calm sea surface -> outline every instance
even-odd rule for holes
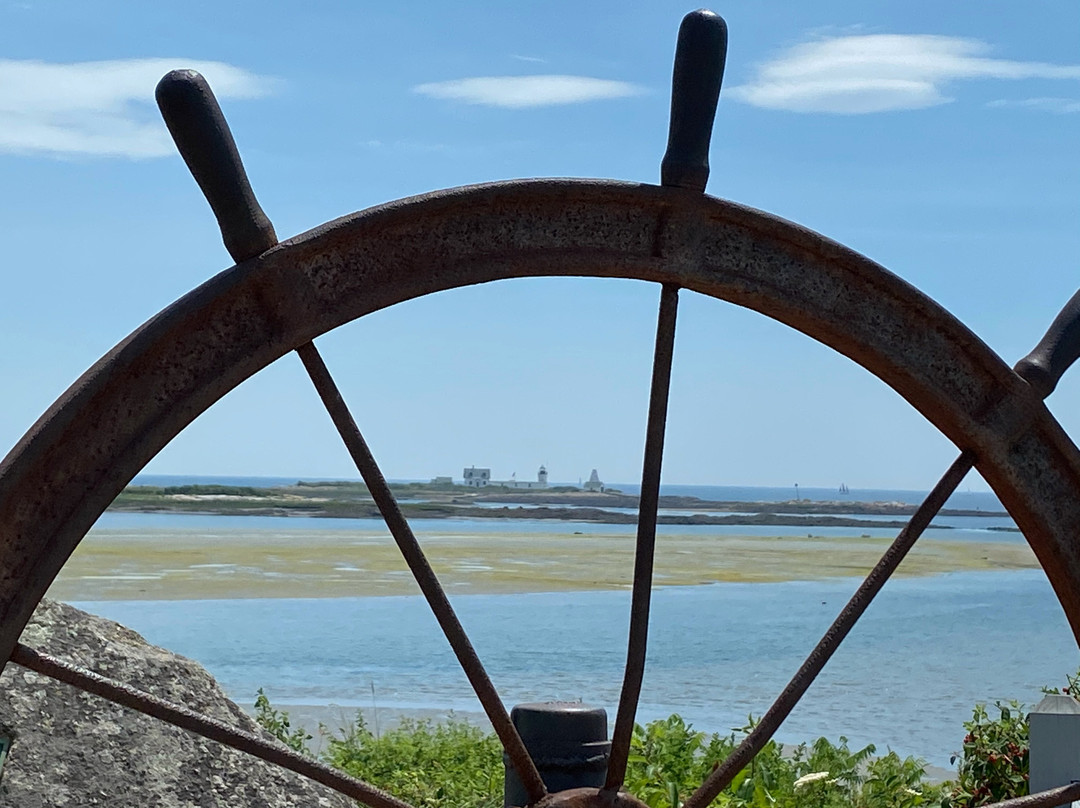
[[[777,736],[788,742],[844,735],[854,744],[873,743],[947,767],[975,702],[1017,698],[1033,705],[1043,684],[1059,684],[1080,665],[1080,655],[1056,598],[1039,570],[960,574],[890,582]],[[379,598],[97,602],[76,604],[130,626],[152,641],[203,662],[237,702],[252,703],[256,689],[263,686],[276,704],[328,704],[372,708],[372,687],[381,712],[434,708],[474,713],[480,708],[424,601],[418,597]],[[701,729],[725,732],[764,712],[857,586],[856,578],[831,581],[716,585],[655,590],[648,665],[638,720],[645,721],[678,712]],[[607,708],[613,718],[625,657],[629,592],[602,592],[456,596],[453,603],[506,703],[550,699],[581,699]],[[373,529],[379,520],[106,513],[98,527],[144,529],[166,541],[169,528],[200,529],[227,539],[230,529]],[[540,520],[415,520],[417,533],[632,532],[633,526]],[[1008,518],[939,517],[935,522],[954,529],[927,530],[927,537],[979,541],[1024,541],[1019,534],[986,530],[1013,524]],[[794,499],[794,489],[665,485],[663,493],[719,500],[782,501]],[[844,497],[832,489],[799,489],[803,499],[919,502],[923,492],[853,490]],[[740,526],[661,526],[660,533],[798,535],[807,528]],[[295,483],[295,479],[146,476],[136,483],[164,485],[209,482],[248,485]],[[951,507],[1001,511],[993,494],[961,491],[950,500]],[[893,535],[890,529],[813,527],[815,536]],[[635,494],[635,485],[616,485]]]
[[[321,531],[386,530],[382,519],[346,519],[292,516],[235,516],[210,514],[105,512],[94,525],[99,528],[145,530],[145,539],[167,541],[169,529],[219,531],[226,537],[229,530],[316,530]],[[500,535],[530,533],[634,534],[634,524],[609,524],[548,519],[449,519],[411,519],[410,524],[417,533]],[[659,525],[659,535],[801,536],[852,537],[867,535],[892,538],[899,531],[894,528],[866,526],[846,527],[737,525]],[[1006,517],[981,519],[976,517],[937,517],[933,523],[943,529],[929,528],[922,534],[928,538],[961,541],[996,542],[1024,542],[1020,533],[989,529],[994,526],[1013,526],[1012,520]],[[871,522],[884,520],[856,515]],[[894,521],[902,521],[905,517],[890,517]]]
[[[890,582],[777,736],[791,743],[826,735],[918,755],[945,767],[964,734],[961,726],[976,701],[1015,698],[1034,704],[1041,684],[1060,684],[1080,660],[1060,607],[1041,571],[1014,571],[995,573],[963,573]],[[276,703],[372,706],[372,685],[380,711],[426,708],[480,709],[425,603],[418,596],[344,599],[100,602],[76,604],[130,626],[154,642],[201,661],[238,702],[252,703],[256,688],[264,687]],[[772,584],[730,584],[662,589],[655,591],[649,656],[639,721],[679,712],[701,729],[726,731],[765,710],[858,584],[853,578],[828,581]],[[453,603],[507,704],[548,699],[581,699],[614,710],[624,662],[629,593],[607,592],[458,596]]]

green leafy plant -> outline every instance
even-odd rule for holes
[[[367,728],[361,715],[339,736],[330,734],[324,760],[331,765],[381,788],[419,808],[499,808],[502,804],[503,777],[502,748],[497,737],[453,716],[444,723],[405,719],[396,727],[376,737]]]
[[[925,781],[925,761],[910,757],[901,759],[896,753],[890,750],[886,755],[872,759],[868,763],[854,803],[858,808],[916,808],[923,805],[940,805],[945,791],[945,784],[932,784]]]
[[[502,749],[496,737],[454,716],[442,724],[404,718],[397,727],[377,737],[368,729],[359,713],[351,724],[336,734],[319,727],[327,742],[320,759],[335,767],[386,790],[420,808],[499,808],[502,803]],[[875,759],[872,744],[853,751],[843,736],[835,744],[824,738],[788,749],[773,741],[767,742],[753,760],[714,801],[712,805],[734,808],[913,808],[941,803],[942,788],[923,782],[925,762],[912,758],[902,759],[893,752]],[[678,808],[753,727],[754,721],[726,735],[709,734],[696,730],[678,715],[634,727],[625,783],[626,789],[652,808]],[[307,732],[291,727],[287,713],[274,709],[260,688],[255,705],[257,722],[293,749],[309,754]]]
[[[914,758],[902,759],[893,752],[875,760],[873,745],[851,751],[846,737],[835,744],[824,738],[786,750],[774,741],[767,742],[751,762],[714,801],[714,805],[738,808],[910,808],[939,801],[941,788],[924,783],[925,762]],[[698,787],[719,762],[733,750],[740,737],[753,729],[754,721],[726,736],[696,731],[675,714],[670,718],[635,727],[626,779],[626,789],[653,808],[679,808],[686,797]]]
[[[1041,688],[1042,693],[1046,695],[1071,695],[1075,698],[1080,695],[1080,671],[1074,674],[1066,674],[1066,686],[1062,688],[1050,687],[1045,686]]]
[[[652,808],[679,808],[683,801],[708,775],[715,761],[722,760],[734,746],[734,737],[708,736],[704,732],[696,731],[677,714],[668,718],[651,722],[645,726],[635,725],[632,737],[625,782],[626,788]]]
[[[952,762],[959,760],[957,780],[943,801],[944,808],[973,808],[1028,793],[1029,749],[1028,721],[1022,705],[1015,701],[1005,703],[995,702],[996,717],[992,717],[985,705],[979,704],[974,708],[972,720],[964,723],[966,732],[961,753],[953,756]]]
[[[311,751],[307,744],[313,737],[301,728],[292,729],[288,713],[276,710],[271,704],[263,689],[259,687],[254,705],[256,722],[289,748],[301,754],[311,755]]]

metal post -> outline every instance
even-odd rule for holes
[[[511,710],[511,718],[532,758],[549,793],[582,787],[600,787],[604,784],[610,750],[606,710],[577,702],[520,703]],[[505,775],[504,784],[504,807],[528,805],[528,796],[508,757],[504,754]]]
[[[1053,694],[1045,697],[1032,711],[1029,717],[1030,754],[1029,759],[1029,789],[1032,794],[1055,787],[1067,785],[1080,780],[1080,703],[1071,696]]]

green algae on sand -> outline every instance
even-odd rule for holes
[[[107,600],[373,596],[418,594],[418,589],[390,536],[385,531],[288,529],[284,524],[280,530],[94,529],[81,544],[51,587],[50,596],[66,600]],[[448,593],[505,593],[629,588],[633,568],[634,542],[633,533],[476,533],[439,530],[419,534],[419,539]],[[669,534],[659,531],[654,585],[675,586],[725,582],[769,582],[865,575],[889,545],[892,537],[778,537]],[[899,568],[897,575],[922,576],[956,571],[1035,568],[1039,565],[1026,543],[978,542],[923,538]]]

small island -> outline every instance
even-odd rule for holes
[[[51,597],[79,601],[122,599],[320,598],[414,595],[419,591],[366,486],[357,481],[302,481],[270,488],[226,485],[130,486],[118,496],[110,511],[160,515],[170,518],[104,520],[91,530],[54,582]],[[627,589],[634,567],[638,498],[609,487],[494,485],[490,478],[469,486],[444,478],[426,483],[393,483],[391,489],[445,589],[453,595]],[[906,503],[789,500],[785,502],[716,501],[682,496],[663,496],[659,503],[660,538],[652,582],[659,587],[735,583],[763,583],[866,575],[916,508]],[[1026,542],[976,537],[957,530],[922,538],[896,573],[903,577],[959,572],[994,572],[1038,568],[1038,562]],[[943,515],[994,517],[1002,524],[1002,512],[946,510]],[[187,520],[182,514],[274,518]]]
[[[570,486],[536,488],[489,483],[481,487],[456,484],[444,477],[430,483],[391,483],[391,489],[404,515],[410,519],[536,519],[635,525],[639,498],[613,489],[585,490]],[[111,511],[187,513],[258,516],[369,519],[382,518],[377,506],[363,482],[298,482],[294,485],[265,488],[227,485],[129,486],[112,502]],[[712,501],[685,496],[660,496],[658,523],[664,525],[739,525],[880,528],[902,528],[917,506],[898,502],[863,502],[795,500],[779,502]],[[943,509],[941,516],[1007,517],[1007,513],[976,510]],[[878,518],[860,519],[861,514]],[[942,530],[949,526],[931,525]]]

